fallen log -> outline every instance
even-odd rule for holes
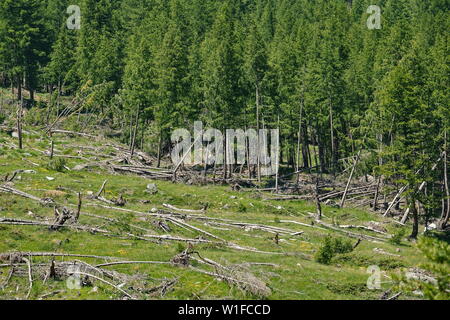
[[[40,221],[24,220],[5,218],[0,218],[0,224],[7,225],[40,226],[44,226],[48,228],[54,227],[54,224],[41,222]],[[67,228],[85,231],[93,233],[109,233],[109,231],[93,227],[86,226],[80,225],[60,225],[57,227],[62,228]]]
[[[350,232],[342,229],[337,226],[335,226],[331,225],[319,220],[315,220],[315,222],[332,230],[340,232],[345,234],[350,237],[359,239],[363,239],[372,241],[385,242],[389,239],[387,238],[381,238],[362,234]],[[308,213],[313,217],[316,216],[312,213]]]
[[[75,135],[91,138],[97,139],[99,137],[90,134],[79,132],[70,131],[66,130],[52,129],[50,130],[51,134],[58,133],[60,134]]]

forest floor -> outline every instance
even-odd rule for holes
[[[11,177],[13,172],[19,170],[10,182],[0,182],[0,299],[181,299],[377,299],[393,285],[392,275],[420,265],[425,259],[413,243],[403,239],[396,243],[389,239],[401,229],[410,230],[379,214],[356,208],[339,209],[323,205],[322,224],[317,223],[312,215],[316,209],[313,203],[297,200],[279,202],[267,200],[271,193],[233,191],[230,186],[214,185],[189,185],[149,179],[136,174],[120,174],[98,166],[74,170],[75,166],[112,157],[121,147],[118,143],[102,138],[81,137],[62,134],[54,135],[54,161],[49,158],[51,139],[36,128],[26,128],[23,151],[16,148],[17,140],[10,132],[0,131],[0,178]],[[355,244],[359,235],[368,236],[350,253],[335,255],[329,265],[317,263],[314,258],[327,235],[348,239]],[[55,219],[54,207],[38,200],[45,199],[72,214],[77,211],[79,191],[82,195],[80,219],[51,230]],[[381,269],[381,289],[370,290],[367,285],[370,265]],[[66,279],[70,274],[70,266],[83,266],[82,286],[73,288]],[[379,232],[350,226],[378,226]],[[158,190],[148,190],[148,184],[155,184]],[[103,192],[96,194],[107,179]],[[125,200],[119,205],[113,202],[118,199]],[[401,295],[400,299],[415,298]],[[196,210],[189,213],[181,209]],[[21,195],[7,190],[20,191]],[[86,278],[85,274],[97,275]]]

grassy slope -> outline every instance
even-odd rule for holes
[[[423,260],[415,247],[404,241],[400,247],[387,243],[362,242],[354,252],[328,266],[315,263],[313,257],[327,231],[278,222],[283,219],[312,223],[306,213],[315,211],[313,204],[301,201],[278,202],[264,201],[249,192],[232,192],[228,186],[190,186],[156,181],[160,193],[153,195],[145,193],[146,185],[151,181],[137,176],[112,175],[102,170],[57,172],[46,169],[48,158],[41,153],[32,149],[48,150],[49,139],[30,134],[26,136],[24,152],[0,147],[0,176],[18,169],[35,169],[37,174],[21,174],[21,179],[15,181],[15,188],[40,197],[50,196],[62,204],[76,204],[78,198],[74,192],[59,194],[53,192],[60,186],[81,192],[96,191],[107,178],[106,198],[116,197],[122,192],[128,202],[125,208],[148,212],[152,207],[161,208],[164,202],[184,208],[199,209],[204,203],[209,202],[208,216],[232,219],[243,222],[260,223],[304,231],[303,236],[283,237],[279,245],[275,244],[270,233],[259,231],[246,231],[242,229],[216,230],[197,221],[188,222],[216,235],[241,245],[276,252],[299,252],[311,256],[310,260],[294,255],[271,255],[239,251],[205,245],[195,245],[196,250],[204,256],[224,264],[247,262],[268,262],[278,264],[280,267],[260,266],[251,266],[252,273],[267,281],[272,291],[271,299],[377,299],[383,290],[367,290],[367,266],[379,265],[383,271],[383,289],[390,288],[388,274],[403,267],[415,266]],[[159,244],[136,240],[124,240],[70,230],[51,232],[44,227],[0,225],[0,252],[16,251],[51,251],[113,256],[129,260],[149,260],[168,261],[186,245],[170,241]],[[179,281],[172,291],[166,295],[164,299],[214,299],[225,298],[248,299],[254,298],[222,281],[182,268],[165,265],[125,265],[108,267],[124,273],[141,273],[149,276],[149,286],[159,284],[151,279],[179,277]],[[57,299],[108,299],[121,297],[115,289],[96,281],[99,290],[93,293],[92,287],[85,287],[80,290],[68,290],[64,281],[48,281],[45,285],[39,280],[35,280],[30,298],[34,299],[59,289],[64,291],[50,298]],[[38,217],[53,217],[53,210],[30,200],[9,194],[0,193],[0,217],[31,219]],[[324,207],[325,222],[337,221],[341,224],[362,224],[369,221],[384,221],[381,217],[356,209],[339,209]],[[56,154],[76,155],[77,148],[70,146],[94,144],[98,146],[105,146],[105,141],[93,141],[82,138],[71,138],[58,135],[55,143]],[[84,206],[82,211],[114,218],[153,229],[151,222],[131,214],[88,206]],[[0,294],[0,298],[24,298],[29,287],[26,278],[13,277],[8,285]],[[121,226],[105,225],[103,221],[81,215],[80,222],[120,230]],[[198,235],[173,226],[171,234],[187,237],[194,237]],[[399,247],[401,257],[390,257],[372,252],[377,247],[394,254]],[[4,133],[0,133],[0,144],[15,141]],[[0,284],[6,277],[10,268],[0,268]],[[68,166],[72,168],[81,160],[69,159]],[[397,226],[387,223],[388,230],[393,233]],[[151,200],[148,204],[141,204],[142,199]],[[90,263],[102,263],[91,259],[85,259]],[[55,181],[50,181],[45,177],[54,177]],[[33,263],[39,262],[39,258],[34,258]],[[93,199],[84,203],[96,203]]]

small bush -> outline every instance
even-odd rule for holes
[[[181,253],[185,250],[185,246],[182,244],[181,243],[177,243],[177,247],[176,251],[177,253]]]
[[[324,264],[330,264],[331,261],[334,255],[331,239],[331,237],[326,237],[323,243],[317,252],[315,256],[315,260],[319,263]]]
[[[62,158],[57,158],[53,160],[52,160],[47,164],[46,168],[49,170],[60,172],[64,172],[66,164],[67,164],[66,159]]]
[[[389,239],[389,242],[395,245],[400,245],[405,235],[405,230],[403,229],[398,229],[398,230],[394,232],[393,236]]]
[[[350,240],[339,238],[334,238],[333,241],[334,252],[337,254],[343,254],[348,253],[353,251],[353,246]]]
[[[247,212],[247,209],[245,205],[241,203],[240,202],[237,210],[238,212],[243,213]]]
[[[359,253],[357,254],[353,252],[351,253],[343,254],[333,258],[333,263],[349,265],[349,266],[368,267],[372,265],[378,265],[381,269],[386,270],[392,270],[404,267],[406,267],[403,261],[397,259],[385,257],[381,257]]]
[[[341,254],[348,253],[353,251],[353,247],[350,241],[340,238],[334,238],[328,235],[324,240],[321,246],[317,252],[315,256],[316,261],[322,264],[330,264],[333,257],[337,254]]]

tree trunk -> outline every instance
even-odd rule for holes
[[[259,134],[260,127],[259,108],[259,86],[260,85],[256,84],[256,105],[257,129],[258,144],[257,151],[257,172],[258,182],[261,182],[261,177],[260,158],[260,147],[261,149]]]
[[[278,193],[279,189],[279,156],[278,153],[275,157],[277,158],[275,167],[276,172],[275,187],[276,193]],[[280,117],[278,112],[277,122],[278,128],[278,130],[280,130]],[[273,140],[272,143],[274,143]],[[297,167],[298,169],[298,166]]]
[[[410,239],[417,239],[418,234],[419,230],[419,220],[418,213],[416,205],[416,201],[413,197],[410,201],[410,212],[412,213],[413,221],[413,227],[412,232],[410,236]]]
[[[348,181],[346,185],[346,186],[342,199],[341,198],[340,208],[343,208],[345,204],[345,202],[350,184],[354,174],[356,166],[359,161],[361,153],[361,149],[358,153],[353,165]]]
[[[444,148],[444,157],[443,162],[444,174],[443,172],[444,180],[444,187],[445,191],[446,199],[443,203],[443,207],[442,216],[439,222],[439,226],[438,226],[441,230],[445,229],[447,225],[450,218],[450,194],[448,180],[447,159],[447,132],[445,131],[444,137],[445,141]]]
[[[331,170],[333,173],[334,174],[335,172],[337,159],[336,155],[334,135],[334,123],[332,106],[331,97],[330,99],[329,111],[330,123],[331,145]]]
[[[22,122],[23,104],[23,97],[22,95],[22,100],[19,107],[17,117],[17,126],[19,145],[19,149],[23,149],[22,130]]]
[[[136,138],[139,122],[140,111],[140,107],[139,106],[137,112],[136,116],[136,120],[135,124],[134,129],[131,146],[131,157],[133,157],[135,149]]]
[[[315,194],[316,207],[317,215],[317,220],[321,220],[322,216],[322,211],[320,199],[319,194],[319,179],[317,175],[316,177]]]
[[[20,76],[19,75],[17,80],[18,82],[18,86],[17,99],[18,101],[22,101],[22,80]]]
[[[296,160],[296,166],[295,168],[297,173],[299,171],[300,159],[301,138],[302,134],[302,124],[303,118],[302,120],[303,108],[303,103],[301,103],[299,118],[299,122],[298,139],[297,143]],[[297,184],[299,181],[299,175],[297,175]]]
[[[161,161],[162,143],[162,130],[160,130],[158,145],[157,162],[157,168],[160,168]]]
[[[381,176],[380,176],[377,181],[376,191],[373,203],[373,210],[376,211],[377,211],[378,207],[379,189],[380,189],[381,180]]]

